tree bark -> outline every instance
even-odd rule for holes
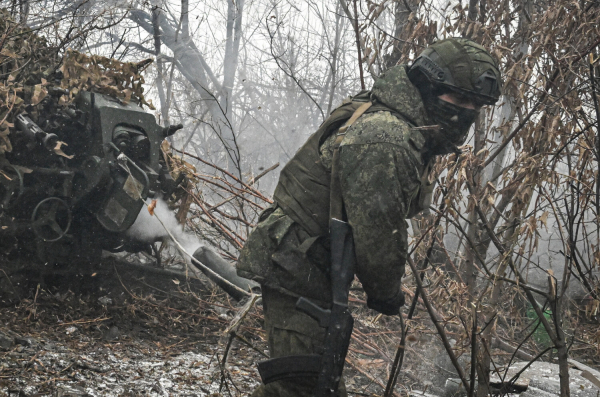
[[[156,83],[160,104],[161,110],[162,122],[163,126],[168,126],[169,121],[167,99],[166,101],[165,95],[163,75],[163,63],[161,51],[160,27],[159,23],[160,13],[160,8],[156,5],[152,10],[152,21],[154,44],[155,51],[157,72]]]
[[[386,69],[396,65],[400,61],[402,54],[405,42],[402,40],[406,38],[405,28],[408,24],[410,15],[416,11],[419,1],[417,0],[395,0],[394,17],[394,29],[393,48],[391,54],[385,58],[385,65]]]
[[[224,108],[221,103],[217,94],[223,92],[223,85],[217,81],[212,71],[204,59],[202,54],[191,41],[177,40],[177,32],[162,13],[158,17],[161,30],[160,39],[173,53],[177,68],[197,91],[208,107],[213,122],[212,127],[223,145],[228,169],[239,174],[239,164],[240,158],[232,121],[227,114],[227,109],[231,107],[228,101]],[[152,34],[154,30],[150,22],[151,18],[147,13],[141,10],[131,10],[129,16],[131,20],[135,22],[146,31]],[[228,75],[230,80],[234,76],[235,70]],[[238,11],[241,15],[242,10],[238,6]],[[241,26],[241,18],[239,24],[233,26]],[[232,42],[233,48],[236,46]],[[237,56],[237,49],[235,55]]]
[[[339,3],[337,3],[336,8],[336,22],[334,42],[333,44],[332,59],[330,64],[331,72],[331,78],[329,88],[329,95],[327,105],[327,114],[331,113],[333,103],[333,99],[337,82],[338,56],[340,43],[341,39],[341,34],[343,26],[343,21],[341,17],[341,8]]]

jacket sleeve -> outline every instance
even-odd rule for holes
[[[376,302],[368,305],[385,314],[377,303],[397,302],[396,312],[403,303],[398,303],[398,297],[403,298],[400,288],[408,250],[406,218],[412,201],[417,199],[420,185],[420,171],[422,167],[420,152],[411,146],[410,142],[399,139],[391,142],[377,139],[355,139],[348,137],[342,144],[340,151],[340,177],[343,197],[348,220],[353,230],[357,263],[357,275],[367,294],[370,302]]]

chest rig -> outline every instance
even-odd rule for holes
[[[371,102],[370,91],[363,91],[345,102],[331,113],[329,117],[298,151],[282,170],[279,182],[275,190],[273,198],[286,214],[313,236],[322,236],[328,233],[330,214],[332,171],[322,163],[319,149],[325,140],[333,134],[338,133],[336,147],[340,144],[346,131],[361,115],[383,111],[389,112],[400,119],[405,120],[403,116],[394,110],[376,101]],[[422,171],[421,188],[411,205],[408,218],[429,206],[433,186],[428,180],[430,166],[426,165]]]

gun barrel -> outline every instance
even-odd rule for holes
[[[31,141],[37,141],[36,134],[37,133],[43,132],[40,127],[31,120],[26,114],[21,114],[16,117],[16,125],[19,130],[22,131],[25,136]]]
[[[26,114],[22,113],[16,117],[16,124],[18,129],[23,132],[26,137],[31,141],[40,143],[49,150],[53,150],[55,148],[58,141],[58,136],[55,134],[49,134],[44,131],[32,120]]]

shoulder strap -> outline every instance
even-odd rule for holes
[[[362,115],[372,106],[372,102],[366,102],[359,107],[346,122],[343,126],[339,128],[334,145],[333,152],[332,165],[330,189],[330,219],[336,219],[343,220],[343,203],[339,170],[339,148],[348,128]]]

